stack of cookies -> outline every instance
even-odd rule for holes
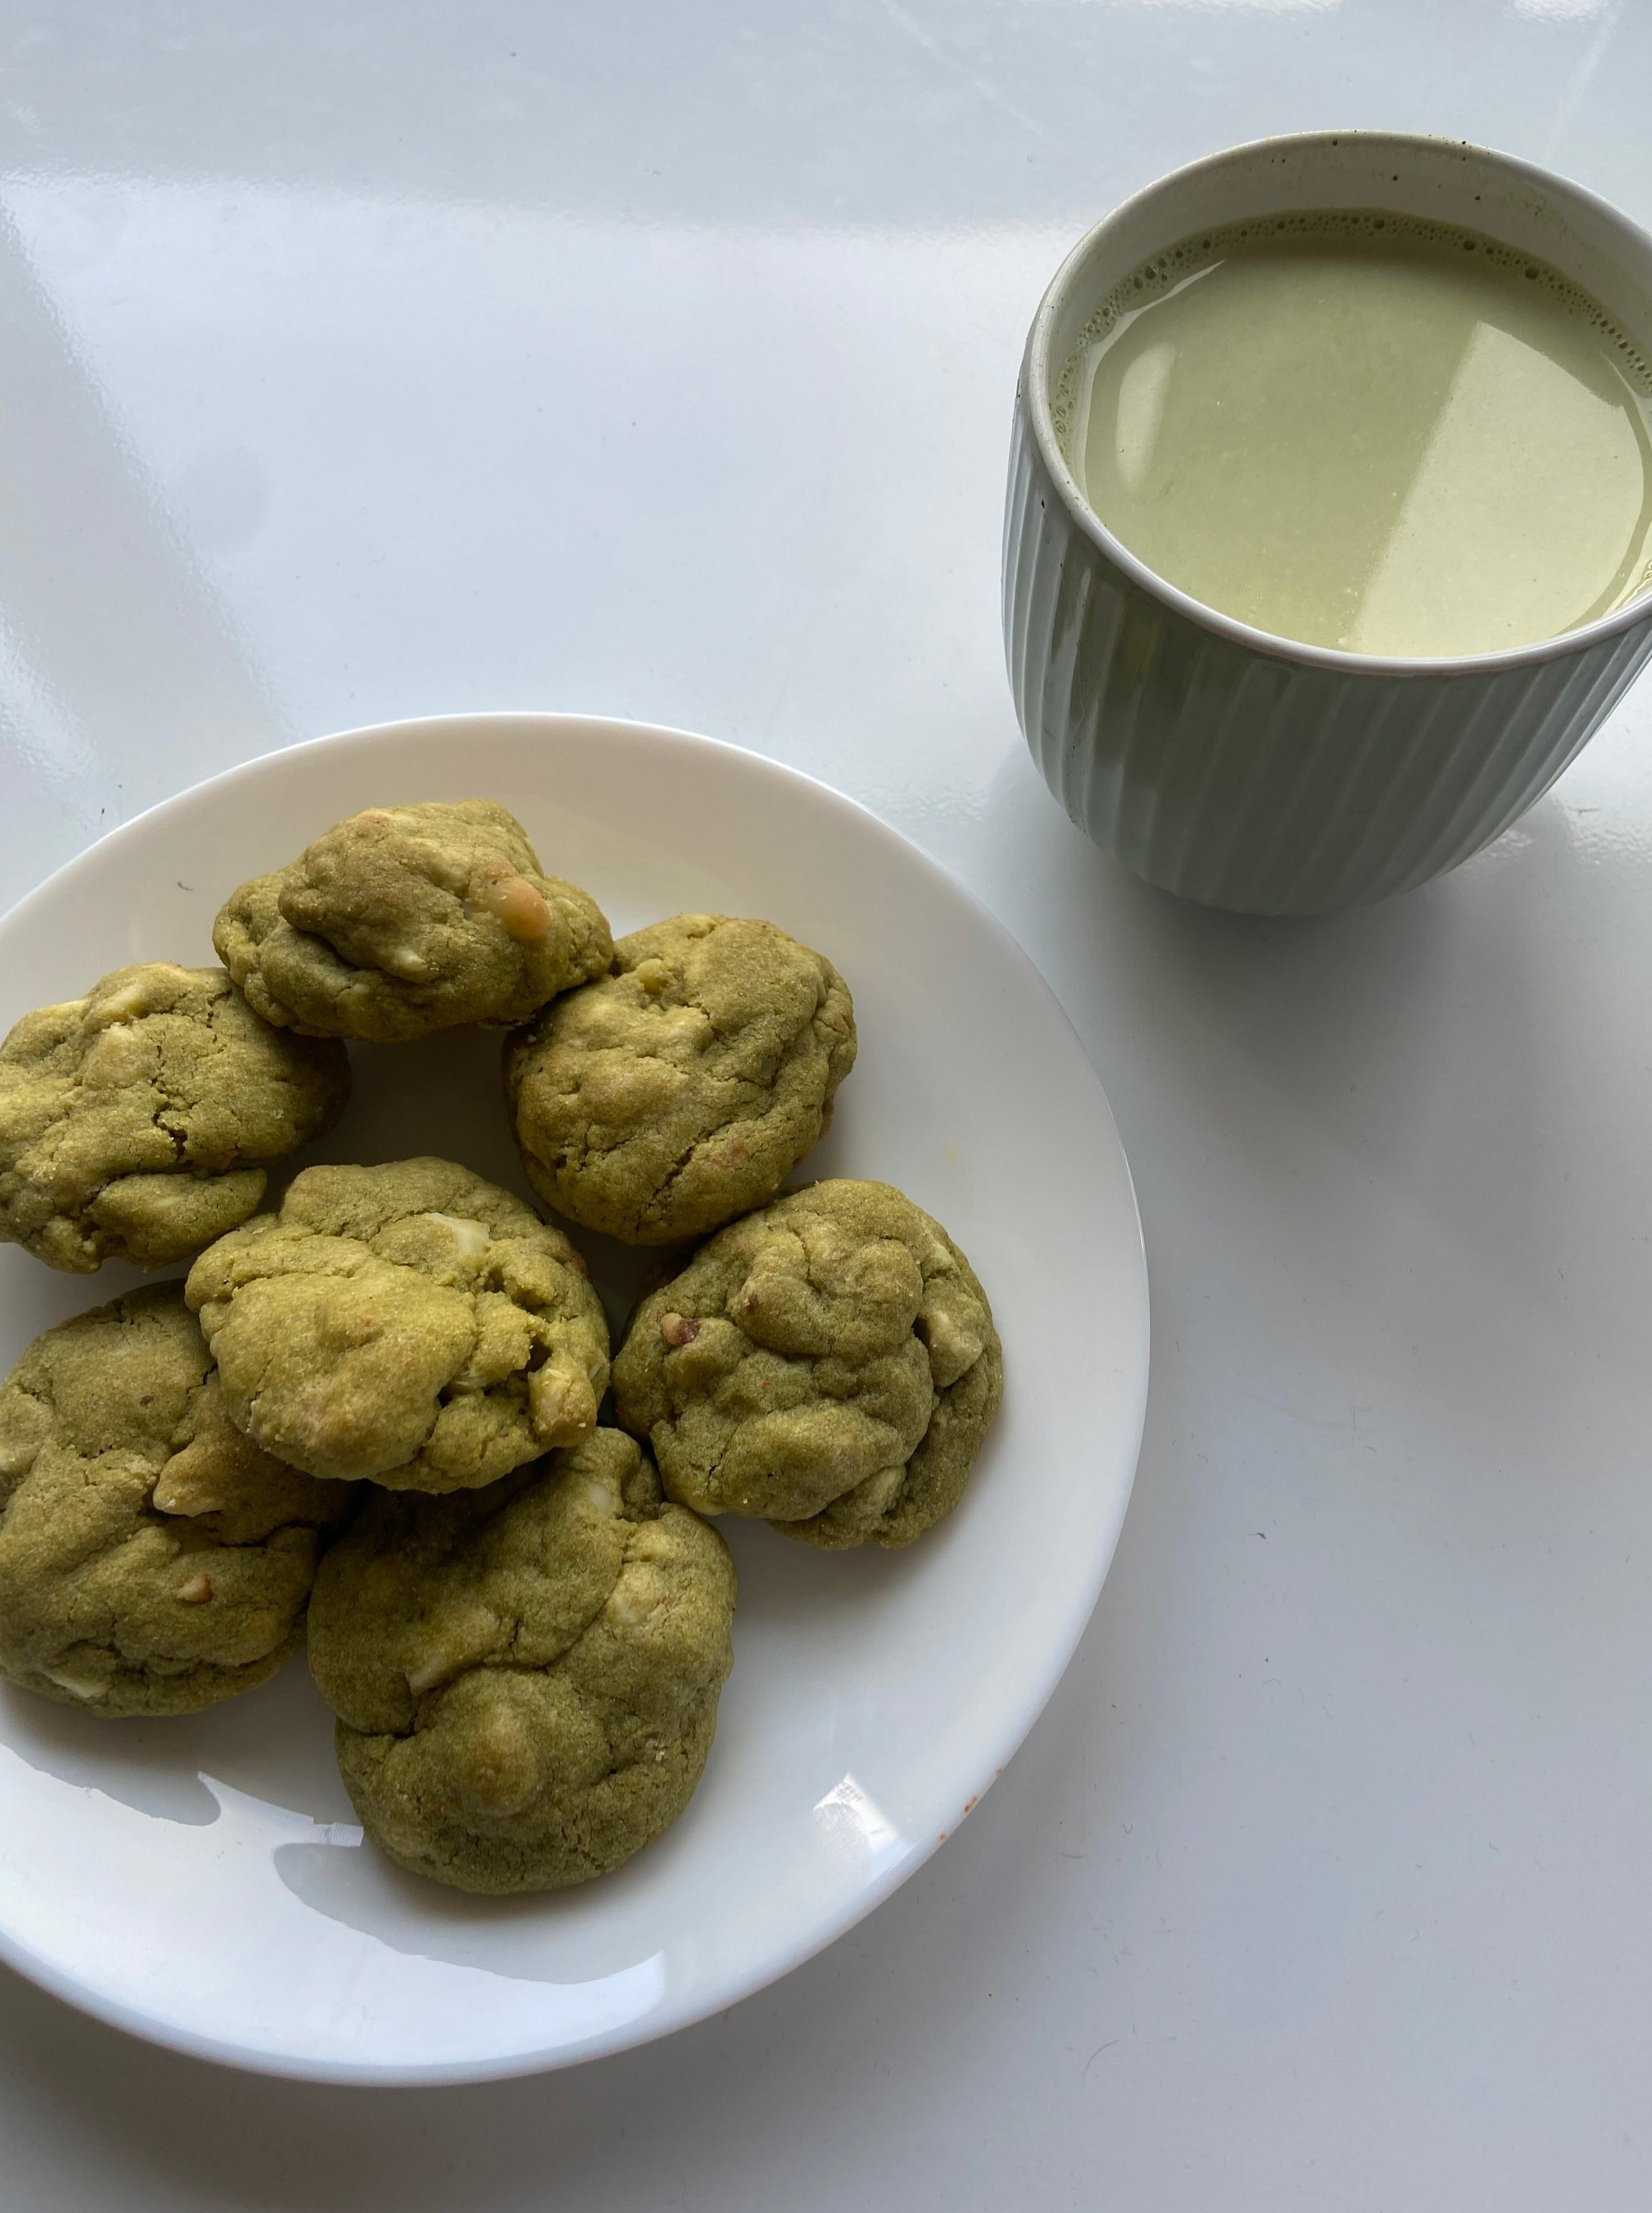
[[[746,1514],[817,1547],[908,1544],[956,1505],[1001,1393],[1001,1348],[980,1283],[940,1225],[891,1186],[844,1179],[781,1190],[824,1130],[856,1052],[850,993],[830,962],[766,921],[684,914],[618,941],[587,893],[544,872],[520,823],[493,801],[371,808],[328,829],[291,865],[241,887],[216,918],[217,970],[149,963],[114,971],[82,999],[26,1015],[0,1047],[0,1234],[57,1269],[193,1265],[44,1333],[0,1391],[0,1673],[101,1717],[193,1712],[263,1682],[301,1643],[336,1720],[339,1769],[367,1832],[398,1863],[471,1892],[533,1892],[582,1881],[625,1861],[681,1813],[704,1769],[731,1652],[735,1570],[709,1516]],[[617,1350],[575,1237],[460,1163],[435,1157],[306,1168],[265,1211],[268,1170],[338,1121],[350,1093],[349,1039],[398,1044],[469,1023],[504,1027],[504,1095],[529,1190],[570,1227],[665,1251]]]

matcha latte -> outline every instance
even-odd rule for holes
[[[1492,651],[1559,635],[1614,610],[1652,586],[1652,369],[1639,346],[1595,301],[1546,264],[1472,231],[1374,210],[1282,214],[1201,232],[1132,271],[1104,298],[1065,365],[1054,397],[1055,429],[1095,514],[1155,573],[1207,605],[1276,635],[1316,645],[1388,656],[1447,656]]]

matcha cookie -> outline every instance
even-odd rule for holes
[[[315,1035],[404,1043],[456,1025],[521,1023],[557,994],[602,972],[613,951],[607,924],[593,901],[576,886],[545,875],[521,826],[503,805],[483,799],[369,809],[329,828],[290,866],[241,886],[218,914],[213,933],[216,949],[253,1007],[270,1021]]]
[[[101,1716],[192,1713],[254,1686],[271,1674],[298,1643],[323,1533],[346,1517],[356,1502],[353,1488],[314,1481],[259,1451],[228,1421],[199,1330],[176,1283],[143,1288],[47,1331],[31,1345],[0,1393],[0,1672],[17,1684]]]
[[[634,1442],[601,1429],[582,1444],[485,1491],[437,1499],[377,1493],[322,1566],[309,1616],[309,1656],[317,1685],[338,1716],[337,1749],[342,1776],[367,1833],[399,1864],[466,1891],[497,1893],[564,1887],[619,1866],[679,1817],[698,1783],[713,1739],[718,1691],[728,1671],[735,1574],[721,1538],[692,1514],[661,1501],[657,1476]]]
[[[278,1213],[261,1216],[221,1240],[194,1265],[186,1289],[218,1365],[230,1418],[267,1450],[318,1477],[370,1478],[391,1488],[442,1491],[489,1484],[552,1446],[576,1442],[592,1430],[609,1373],[607,1320],[578,1253],[522,1201],[458,1165],[427,1156],[381,1166],[316,1166],[293,1180]]]
[[[261,1020],[223,972],[156,962],[120,968],[104,977],[84,998],[39,1009],[20,1020],[0,1046],[0,1240],[18,1243],[55,1268],[86,1272],[112,1258],[152,1268],[180,1260],[250,1216],[264,1197],[265,1163],[278,1161],[337,1122],[349,1094],[346,1052],[337,1042],[295,1038]]]
[[[823,1546],[907,1544],[956,1505],[1002,1393],[1002,1350],[984,1294],[967,1260],[935,1221],[889,1185],[839,1179],[789,1194],[717,1234],[674,1279],[641,1302],[614,1364],[615,1412],[627,1429],[651,1441],[668,1496],[701,1512],[763,1515],[786,1533]]]
[[[641,930],[615,945],[611,973],[556,1001],[533,1024],[507,1042],[503,1064],[508,1100],[528,1182],[543,1199],[572,1221],[632,1244],[655,1245],[700,1235],[770,1198],[829,1124],[833,1094],[855,1062],[856,1037],[850,992],[831,964],[767,922],[688,914]]]

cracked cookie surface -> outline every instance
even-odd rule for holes
[[[213,928],[214,948],[253,1007],[271,1022],[319,1035],[401,1043],[459,1025],[522,1023],[556,995],[602,972],[611,957],[612,938],[602,912],[579,887],[545,874],[521,824],[498,802],[479,799],[369,809],[332,826],[288,867],[244,883],[222,908]]]
[[[259,1216],[212,1246],[192,1267],[186,1288],[218,1367],[230,1417],[265,1449],[319,1477],[368,1478],[391,1488],[441,1491],[489,1484],[555,1445],[575,1443],[592,1430],[608,1376],[607,1324],[580,1254],[523,1201],[452,1161],[426,1156],[380,1166],[315,1166],[294,1179],[277,1212]]]
[[[783,1533],[825,1547],[907,1544],[956,1506],[1002,1393],[1002,1350],[986,1298],[969,1263],[939,1224],[892,1186],[847,1179],[824,1181],[788,1195],[717,1233],[674,1279],[641,1301],[613,1367],[616,1414],[626,1429],[650,1441],[668,1495],[699,1512],[762,1515]]]
[[[569,1219],[631,1244],[653,1245],[700,1235],[771,1198],[828,1125],[834,1093],[853,1065],[856,1042],[850,991],[831,963],[766,921],[685,914],[636,932],[615,944],[611,973],[559,998],[504,1048],[506,1094],[527,1180],[537,1194]]]
[[[469,1892],[502,1893],[568,1887],[617,1867],[677,1819],[697,1786],[712,1742],[719,1689],[729,1669],[735,1570],[721,1538],[692,1512],[662,1501],[655,1469],[631,1437],[600,1429],[582,1444],[485,1491],[437,1499],[378,1493],[323,1564],[311,1608],[308,1651],[317,1685],[337,1715],[339,1769],[366,1832],[399,1864]]]
[[[122,967],[102,978],[84,998],[35,1010],[17,1022],[0,1046],[0,1235],[60,1270],[88,1272],[112,1258],[152,1268],[180,1259],[247,1218],[261,1203],[265,1168],[336,1123],[348,1098],[350,1078],[345,1049],[335,1041],[296,1037],[262,1021],[224,972],[158,961]]]
[[[324,1534],[354,1509],[354,1488],[316,1481],[261,1453],[228,1421],[200,1331],[176,1283],[143,1288],[44,1332],[28,1349],[0,1393],[0,1671],[16,1684],[105,1717],[192,1713],[254,1686],[273,1673],[302,1638],[304,1614]]]

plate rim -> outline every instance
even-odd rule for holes
[[[0,915],[2,934],[105,855],[206,793],[279,761],[357,742],[487,729],[521,735],[611,732],[733,758],[741,772],[802,792],[881,841],[964,906],[997,943],[1088,1070],[1116,1155],[1132,1235],[1126,1240],[1137,1341],[1119,1393],[1130,1397],[1128,1470],[1096,1553],[1091,1588],[1046,1646],[1044,1661],[1010,1731],[988,1747],[966,1816],[1001,1777],[1042,1715],[1072,1661],[1109,1575],[1137,1473],[1147,1408],[1151,1346],[1150,1287],[1138,1199],[1130,1164],[1103,1081],[1064,1007],[1024,947],[983,899],[942,863],[863,803],[805,771],[747,747],[676,726],[609,715],[516,709],[446,712],[360,725],[271,747],[160,799],[74,854]],[[913,1876],[957,1831],[961,1820],[943,1833],[930,1832],[796,1942],[771,1951],[757,1971],[741,1970],[678,2004],[576,2041],[504,2057],[427,2064],[339,2062],[261,2050],[158,2020],[69,1974],[36,1953],[0,1919],[0,1960],[35,1985],[92,2018],[160,2047],[237,2071],[337,2087],[430,2088],[519,2078],[555,2071],[655,2043],[725,2010],[784,1978],[853,1930]]]

